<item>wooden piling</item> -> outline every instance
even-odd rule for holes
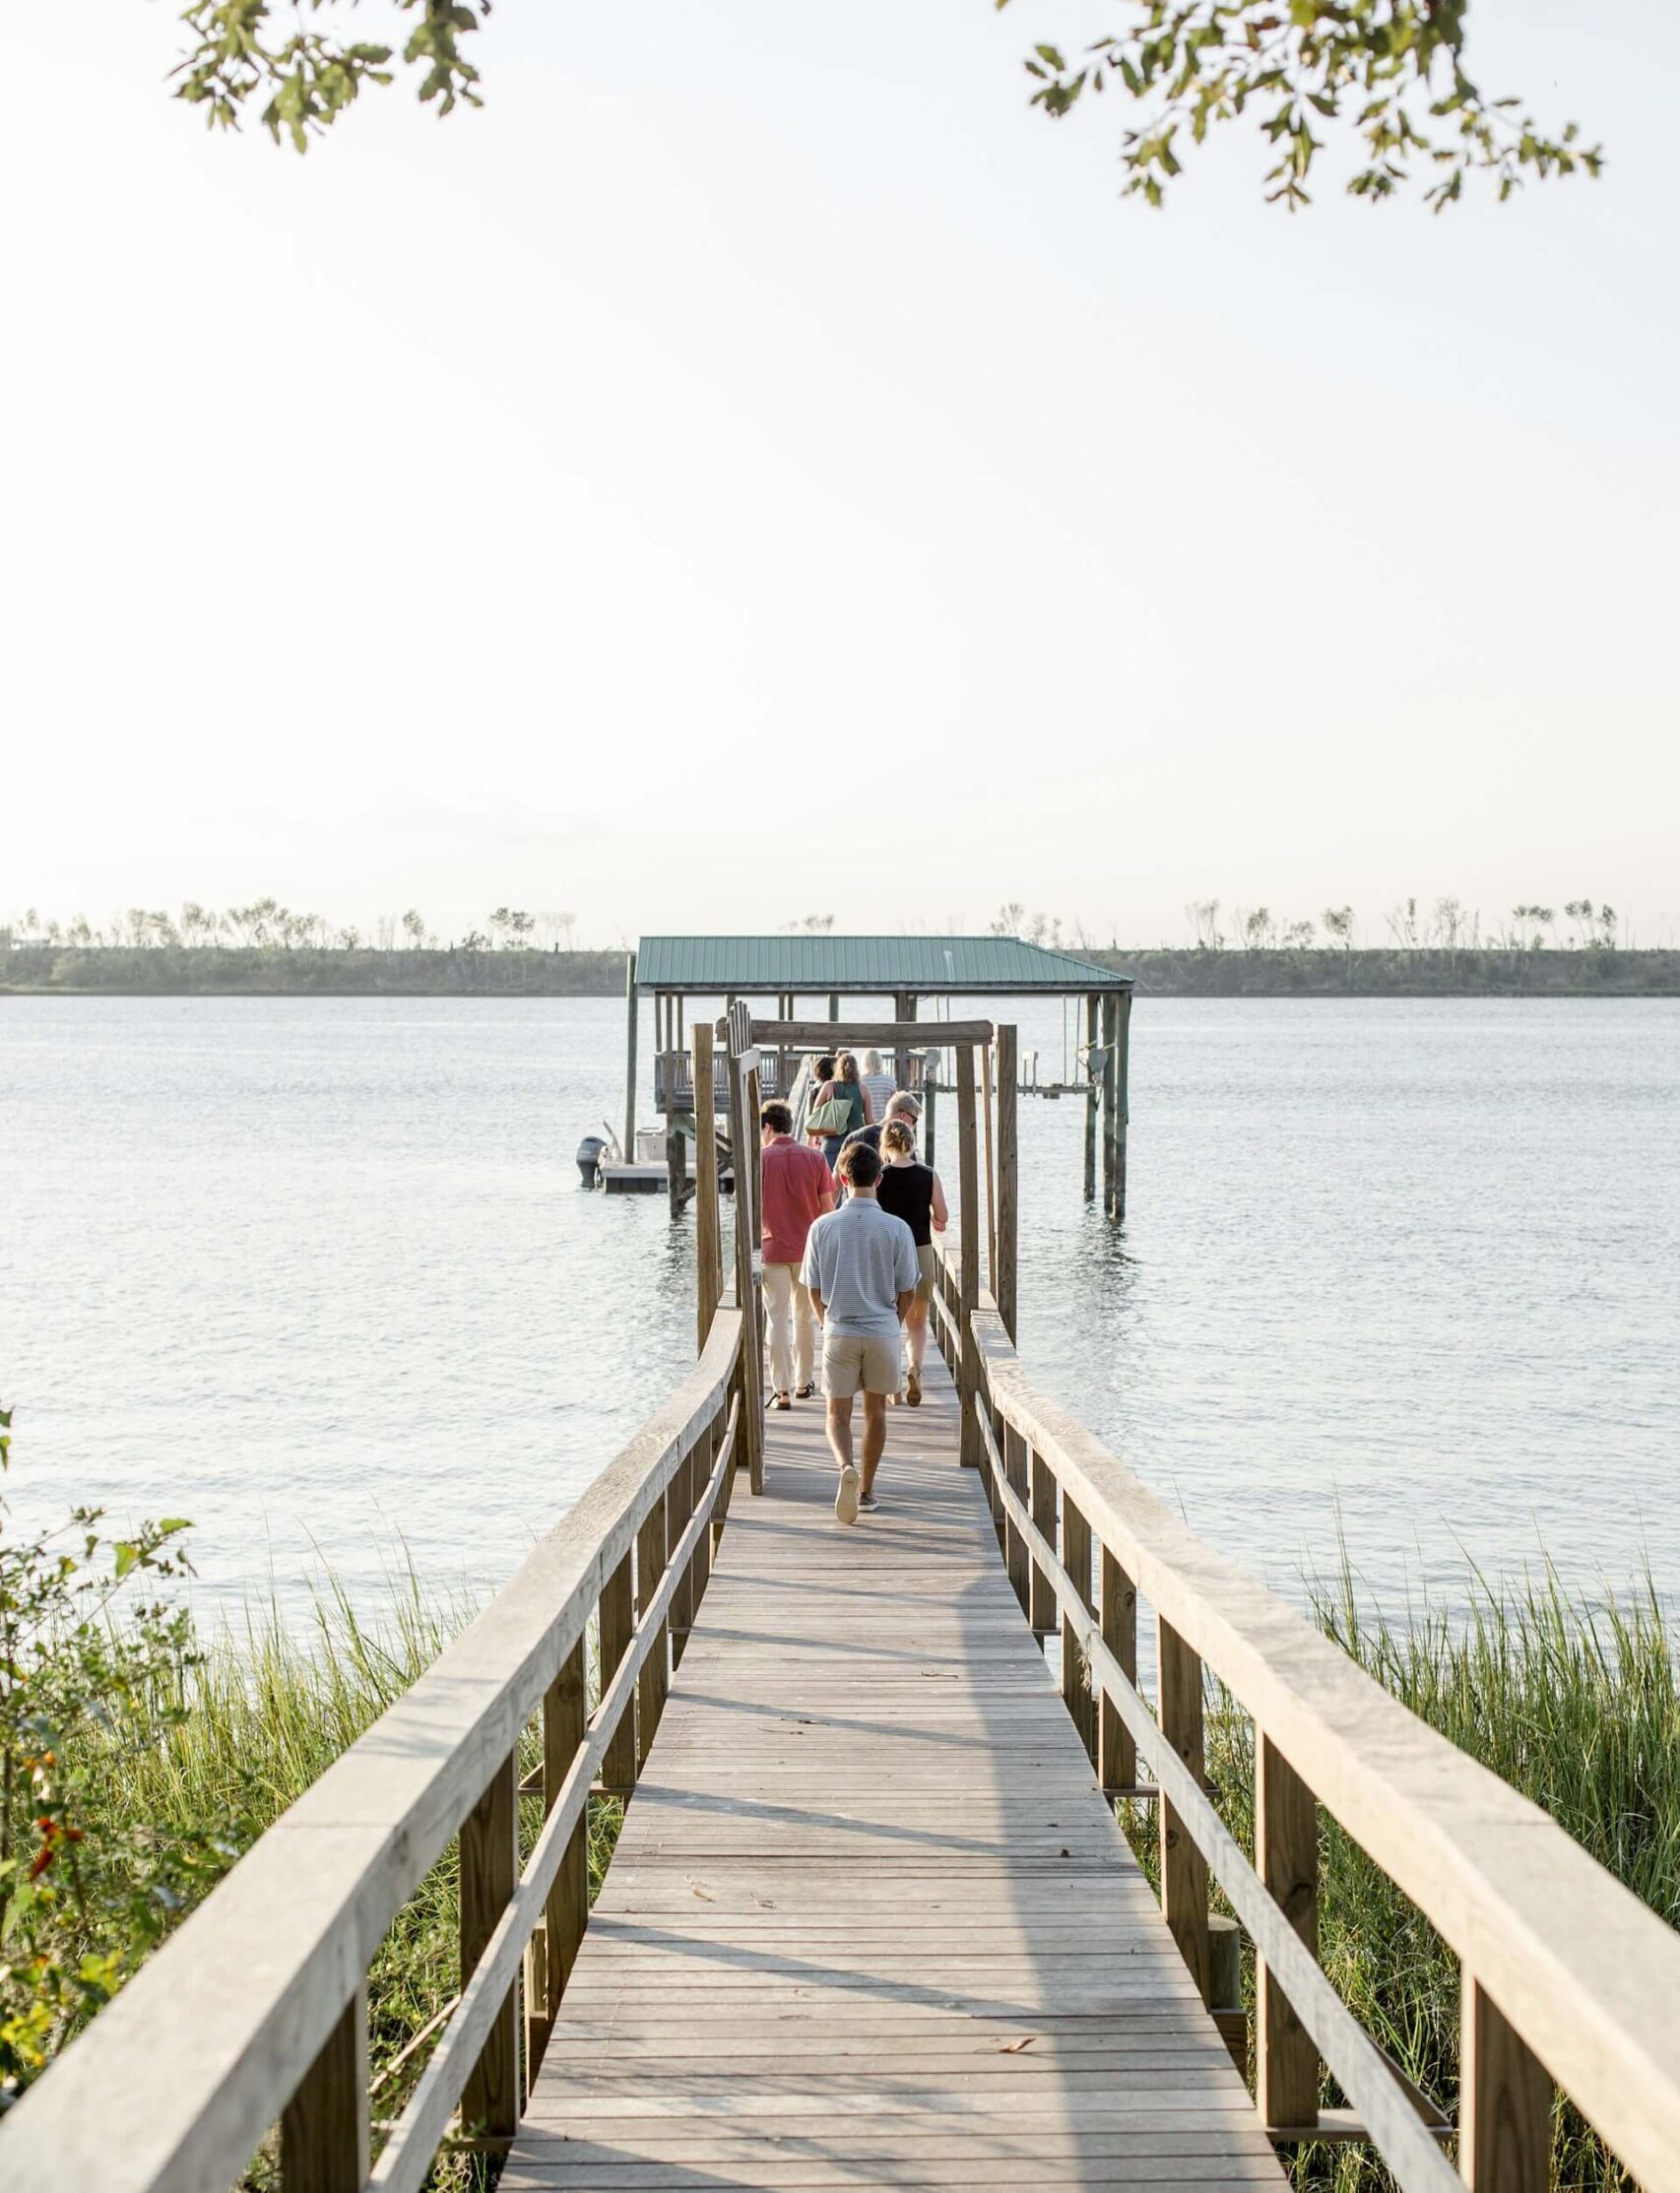
[[[1016,1025],[1008,1024],[998,1027],[997,1270],[994,1291],[1002,1321],[1012,1343],[1017,1337],[1017,1265],[1019,1214],[1017,1141],[1018,1116],[1018,1050]]]
[[[695,1205],[696,1302],[697,1345],[703,1351],[721,1296],[722,1254],[715,1118],[713,1030],[705,1021],[696,1021],[692,1033],[692,1067],[696,1113]]]
[[[1317,1957],[1319,1889],[1318,1809],[1314,1794],[1267,1737],[1260,1732],[1256,1755],[1255,1833],[1257,1866],[1267,1890],[1313,1955]],[[1305,2128],[1318,2122],[1320,2084],[1319,2055],[1262,1956],[1258,1958],[1256,1977],[1257,2104],[1263,2124]]]
[[[1158,1803],[1162,1910],[1205,2005],[1212,2003],[1207,1903],[1208,1863],[1163,1791]],[[1159,1717],[1162,1733],[1199,1783],[1205,1782],[1202,1679],[1202,1661],[1164,1618],[1157,1618]]]
[[[1083,1168],[1083,1193],[1087,1201],[1095,1199],[1096,1192],[1096,1161],[1099,1083],[1091,1068],[1091,1058],[1099,1042],[1099,999],[1094,993],[1085,999],[1086,1056],[1087,1079],[1085,1102]]]
[[[997,1200],[993,1112],[993,1075],[992,1045],[984,1044],[981,1049],[985,1175],[987,1285],[996,1300],[998,1290]]]
[[[895,1087],[900,1090],[908,1089],[911,1075],[909,1047],[901,1045],[894,1053],[893,1067]],[[895,1018],[901,1022],[912,1022],[918,1018],[918,1000],[915,994],[901,991],[895,994],[894,1004]]]
[[[459,1936],[461,1983],[464,1987],[476,1970],[514,1892],[519,1872],[517,1779],[517,1752],[509,1752],[459,1832]],[[521,2104],[517,1988],[512,1986],[497,2009],[491,2030],[461,2093],[462,2127],[494,2138],[511,2137],[517,2129]]]
[[[287,2193],[361,2193],[370,2165],[370,2114],[368,2100],[367,1993],[365,1981],[356,1990],[283,2114],[281,2122],[281,2182]]]
[[[627,1028],[626,1039],[626,1074],[622,1159],[625,1164],[635,1163],[636,1091],[638,1030],[638,995],[636,985],[637,954],[632,950],[626,954],[625,984]]]
[[[959,1354],[960,1460],[963,1466],[980,1467],[984,1458],[984,1446],[976,1412],[978,1404],[978,1373],[975,1344],[969,1321],[978,1302],[982,1224],[977,1125],[975,1114],[975,1062],[973,1045],[960,1045],[956,1052],[960,1203],[961,1207],[960,1285],[958,1308]]]
[[[1118,1221],[1124,1219],[1126,1210],[1129,1111],[1129,1061],[1130,1021],[1132,1002],[1131,992],[1122,992],[1117,1000],[1116,1107],[1115,1118],[1117,1139],[1115,1207],[1112,1215]]]
[[[922,1140],[922,1159],[931,1167],[936,1166],[936,1102],[937,1086],[937,1070],[931,1069],[923,1084]]]
[[[1104,1213],[1112,1222],[1117,1214],[1117,1178],[1118,1142],[1116,1129],[1118,1078],[1118,1003],[1116,994],[1109,992],[1102,998],[1102,1041],[1104,1053],[1102,1083],[1102,1169]]]
[[[663,1052],[664,1105],[666,1124],[666,1148],[669,1211],[673,1219],[679,1218],[682,1211],[686,1180],[685,1138],[679,1124],[677,1091],[678,1067],[681,1054],[676,1048],[668,1048]]]

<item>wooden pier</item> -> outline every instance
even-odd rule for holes
[[[1568,2096],[1646,2193],[1680,2193],[1680,1938],[1533,1806],[1428,1728],[1290,1608],[1206,1545],[1033,1378],[1015,1343],[1015,1031],[964,1026],[956,1043],[955,1160],[964,1228],[938,1261],[937,1369],[924,1409],[891,1414],[879,1513],[838,1525],[816,1405],[762,1412],[757,1165],[743,1166],[728,1293],[714,1145],[700,1142],[693,1206],[698,1362],[466,1633],[252,1847],[202,1906],[0,2122],[0,2185],[93,2193],[226,2193],[272,2143],[284,2193],[420,2193],[444,2146],[499,2157],[505,2193],[1121,2186],[1213,2193],[1281,2183],[1280,2157],[1308,2143],[1368,2142],[1403,2193],[1548,2193],[1555,2099]],[[1462,1967],[1461,2094],[1421,2096],[1379,2049],[1317,1960],[1321,1823],[1330,1815],[1441,1935]],[[369,2096],[367,1973],[405,1903],[440,1862],[459,1869],[460,1993],[402,2082]],[[1252,1849],[1232,1836],[1205,1777],[1203,1718],[1211,1683],[1253,1726],[1258,1811]],[[723,1027],[734,1148],[752,1151],[760,1039],[742,1004]],[[623,1828],[593,1910],[586,1863],[590,1808],[627,1800]],[[1115,1808],[1152,1804],[1160,1902],[1130,1852]],[[1248,2017],[1218,1975],[1236,1921],[1254,1981]],[[1142,1610],[1155,1624],[1154,1696],[1137,1682]],[[695,1087],[711,1080],[714,1031],[693,1030]],[[1002,1068],[990,1105],[974,1065],[983,1042]]]
[[[1281,2184],[1276,2159],[1123,1835],[1008,1584],[981,1479],[959,1466],[955,1387],[935,1364],[924,1408],[894,1416],[878,1515],[840,1534],[819,1401],[766,1419],[765,1495],[732,1519],[501,2180],[502,2193],[583,2193],[605,2187],[1089,2187],[1204,2178],[1224,2184]]]

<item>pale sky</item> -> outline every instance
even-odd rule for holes
[[[1680,669],[1676,669],[1680,191],[1672,0],[1474,0],[1473,73],[1605,141],[1609,174],[1450,214],[1350,204],[1326,172],[1313,214],[1293,221],[1260,202],[1263,147],[1244,129],[1191,161],[1164,216],[1118,198],[1118,97],[1054,129],[1024,107],[1023,49],[1119,20],[1092,2],[655,0],[633,9],[502,0],[478,51],[488,104],[439,125],[403,85],[366,101],[301,161],[257,131],[214,141],[162,84],[179,36],[165,0],[13,1],[0,18],[0,189],[7,212],[0,476],[0,916],[279,898],[358,925],[411,905],[457,934],[501,903],[575,912],[580,943],[669,929],[748,930],[831,912],[842,930],[982,926],[1009,898],[1132,943],[1185,935],[1192,897],[1306,915],[1351,900],[1375,942],[1387,905],[1453,892],[1491,920],[1519,899],[1608,898],[1648,943],[1680,936]]]

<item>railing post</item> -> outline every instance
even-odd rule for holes
[[[669,1629],[662,1623],[650,1643],[637,1676],[637,1778],[649,1755],[669,1689]],[[663,1581],[668,1560],[667,1512],[665,1498],[659,1499],[637,1531],[636,1547],[637,1612],[645,1616]]]
[[[500,1765],[473,1811],[463,1821],[459,1837],[460,1880],[459,1931],[461,1983],[465,1986],[482,1959],[491,1935],[513,1894],[518,1879],[517,1797],[518,1766],[516,1750]],[[462,2091],[462,2124],[493,2138],[511,2137],[517,2128],[521,2103],[517,1989],[515,1985],[497,2011],[489,2036]]]
[[[936,1163],[936,1103],[937,1083],[937,1067],[925,1072],[922,1087],[923,1106],[922,1129],[923,1160],[932,1168]]]
[[[1473,2193],[1545,2193],[1550,2181],[1554,2089],[1550,2075],[1465,1967],[1462,1976],[1459,2127],[1459,2170]]]
[[[1211,2003],[1211,1962],[1207,1920],[1208,1865],[1162,1790],[1158,1803],[1163,1912],[1205,2005]],[[1205,1780],[1201,1661],[1164,1618],[1158,1618],[1159,1717],[1163,1735],[1199,1783]]]
[[[630,1553],[625,1554],[605,1581],[599,1602],[599,1650],[600,1694],[604,1699],[632,1642],[634,1621],[632,1565]],[[612,1735],[603,1760],[602,1778],[609,1790],[626,1792],[636,1781],[635,1698],[627,1698],[615,1731]]]
[[[1006,1522],[1005,1541],[1005,1561],[1007,1574],[1024,1616],[1030,1618],[1031,1596],[1029,1552],[1026,1539],[1011,1516]],[[1024,1505],[1029,1499],[1027,1452],[1024,1437],[1005,1421],[1002,1426],[1001,1442],[1006,1483]]]
[[[984,1459],[983,1444],[975,1412],[977,1405],[977,1368],[970,1317],[978,1302],[981,1237],[985,1222],[980,1198],[973,1046],[963,1044],[956,1052],[959,1159],[959,1189],[961,1209],[960,1275],[956,1322],[959,1339],[958,1383],[960,1411],[959,1459],[963,1466],[979,1467]]]
[[[1033,1450],[1030,1454],[1030,1513],[1032,1521],[1053,1552],[1058,1546],[1057,1492],[1056,1481],[1050,1465]],[[1035,1558],[1032,1567],[1029,1615],[1034,1633],[1048,1633],[1057,1627],[1058,1619],[1056,1594],[1051,1580]]]
[[[360,2193],[370,2167],[367,2025],[367,1994],[365,1981],[358,1987],[283,2113],[281,2129],[281,2181],[286,2193]]]
[[[1132,1580],[1105,1544],[1101,1559],[1101,1628],[1103,1640],[1133,1686],[1136,1681],[1136,1591]],[[1099,1720],[1099,1778],[1104,1791],[1112,1794],[1136,1787],[1136,1743],[1106,1691],[1102,1697]]]
[[[1318,1809],[1315,1795],[1261,1730],[1256,1730],[1255,1857],[1265,1887],[1315,1959],[1318,1954]],[[1262,1956],[1257,1959],[1257,2103],[1263,2126],[1299,2128],[1317,2124],[1319,2112],[1320,2065],[1317,2050]]]
[[[669,1486],[665,1503],[667,1548],[678,1546],[695,1507],[695,1450],[691,1449],[679,1461]],[[686,1561],[675,1585],[670,1613],[671,1665],[674,1670],[679,1664],[693,1620],[693,1565]]]
[[[1062,1683],[1064,1701],[1089,1756],[1094,1762],[1098,1753],[1095,1703],[1087,1664],[1072,1621],[1062,1620],[1063,1672]],[[1088,1521],[1064,1490],[1062,1501],[1062,1563],[1071,1578],[1087,1612],[1094,1612],[1091,1597],[1092,1544]]]
[[[587,1921],[588,1898],[587,1868],[588,1801],[569,1838],[538,1928],[533,1934],[526,1963],[526,2055],[528,2080],[535,2080]],[[545,1818],[551,1810],[585,1737],[587,1717],[585,1646],[581,1638],[573,1646],[544,1698],[543,1725],[544,1743],[543,1806]]]

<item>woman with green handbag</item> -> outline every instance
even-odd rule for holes
[[[855,1055],[844,1051],[832,1062],[818,1061],[815,1072],[820,1074],[824,1065],[829,1065],[832,1077],[818,1084],[806,1123],[807,1132],[813,1140],[820,1139],[823,1155],[832,1170],[846,1135],[869,1123],[869,1109]]]

